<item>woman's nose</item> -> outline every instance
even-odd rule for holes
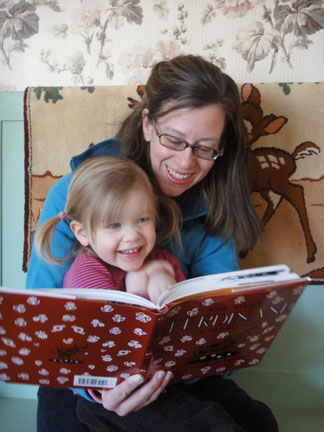
[[[195,162],[195,156],[193,155],[192,148],[188,147],[182,151],[177,153],[178,155],[179,162],[179,166],[183,167],[184,168],[190,168]]]

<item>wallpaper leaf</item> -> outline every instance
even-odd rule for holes
[[[124,18],[126,18],[127,22],[131,24],[136,23],[134,24],[140,25],[142,24],[143,16],[143,10],[139,4],[141,0],[109,0],[111,7],[108,8],[109,14],[108,21],[117,29],[123,26],[125,21]]]
[[[280,44],[280,36],[275,29],[271,29],[267,32],[262,22],[257,22],[250,24],[249,28],[240,31],[237,36],[238,41],[233,46],[234,49],[242,55],[243,59],[247,61],[248,65],[248,71],[251,72],[255,66],[255,63],[266,58],[272,49],[277,50]]]
[[[43,6],[47,6],[52,10],[55,12],[62,12],[62,10],[59,5],[60,0],[33,0],[33,4],[36,5]]]
[[[165,0],[160,0],[160,1],[155,3],[153,6],[153,11],[158,14],[159,18],[162,20],[166,21],[168,18],[170,13],[170,9],[167,6],[167,1]]]
[[[217,17],[216,16],[216,8],[209,4],[206,7],[206,8],[203,13],[201,20],[202,24],[207,24],[212,22],[213,18]]]

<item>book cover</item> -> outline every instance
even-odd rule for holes
[[[0,381],[59,387],[111,388],[132,374],[141,373],[148,376],[158,369],[172,370],[175,381],[187,380],[253,366],[259,364],[308,283],[310,278],[301,278],[287,271],[271,275],[273,265],[267,274],[259,272],[257,278],[247,271],[243,271],[194,279],[180,283],[170,289],[170,293],[164,295],[164,302],[157,306],[139,297],[120,292],[101,290],[57,290],[40,289],[36,290],[0,289]]]

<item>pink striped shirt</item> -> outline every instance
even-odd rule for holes
[[[64,288],[82,288],[103,289],[107,289],[125,291],[125,280],[126,272],[118,268],[105,263],[82,249],[78,254],[75,260],[66,274],[64,278],[63,285]],[[175,276],[176,282],[183,281],[185,278],[181,270],[179,262],[172,254],[165,250],[154,248],[146,259],[146,262],[153,260],[163,260],[169,262],[175,270]]]

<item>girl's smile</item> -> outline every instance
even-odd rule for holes
[[[156,239],[155,224],[155,215],[153,205],[151,209],[147,203],[147,197],[144,191],[139,189],[136,186],[130,190],[125,203],[122,207],[121,211],[108,226],[102,226],[98,228],[90,236],[80,223],[79,232],[72,227],[80,243],[84,246],[90,246],[93,252],[104,262],[127,272],[134,271],[138,271],[142,267],[145,260],[154,247]]]

